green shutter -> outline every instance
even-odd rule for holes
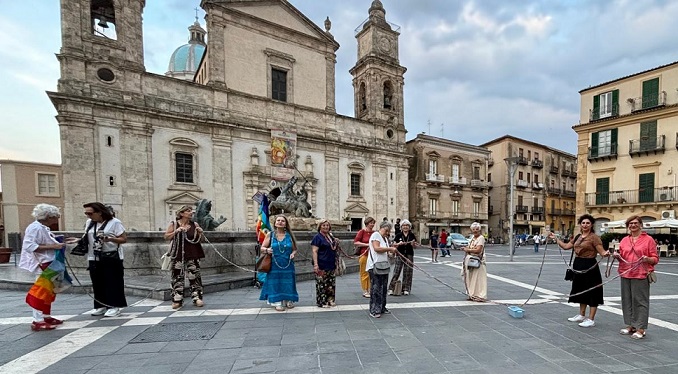
[[[658,105],[659,89],[659,78],[655,78],[650,80],[642,82],[642,109],[654,107]]]
[[[612,91],[612,116],[618,116],[619,114],[619,90],[616,90]]]
[[[655,177],[654,173],[648,173],[644,174],[639,174],[639,186],[638,195],[639,193],[638,201],[642,203],[643,202],[654,202],[654,181]]]
[[[640,151],[650,151],[656,149],[657,145],[657,121],[651,121],[649,122],[645,122],[640,124]]]
[[[600,113],[600,95],[597,95],[593,97],[593,103],[592,120],[596,120],[599,119]]]
[[[611,143],[610,154],[613,155],[617,155],[618,153],[617,138],[618,140],[618,129],[614,128],[616,129],[611,129]]]
[[[591,142],[590,155],[591,158],[596,158],[598,155],[598,134],[597,132],[592,134]]]
[[[609,204],[609,178],[596,178],[596,205],[604,205]]]

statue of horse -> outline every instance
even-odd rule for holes
[[[220,225],[226,221],[227,219],[222,216],[215,220],[210,213],[211,212],[212,204],[210,200],[206,199],[202,199],[198,201],[197,200],[196,205],[195,220],[202,229],[206,231],[213,231]]]

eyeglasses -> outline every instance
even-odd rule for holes
[[[638,222],[629,222],[628,224],[629,226],[634,225],[640,225],[640,223]]]
[[[91,216],[96,213],[94,212],[85,212],[83,213],[87,216]]]

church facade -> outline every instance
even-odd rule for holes
[[[357,29],[358,59],[350,72],[353,76],[355,117],[335,113],[335,61],[339,46],[332,35],[329,18],[321,29],[286,0],[203,0],[201,4],[206,13],[206,48],[192,82],[145,71],[142,16],[146,0],[61,0],[62,46],[57,56],[62,67],[57,92],[47,92],[58,113],[61,141],[66,229],[81,229],[85,218],[80,214],[84,202],[99,201],[111,205],[129,230],[163,230],[179,207],[204,198],[212,200],[212,214],[229,218],[221,228],[231,230],[251,230],[259,208],[252,195],[281,187],[286,181],[272,178],[271,147],[272,133],[292,134],[295,140],[292,165],[293,173],[301,182],[295,188],[304,188],[316,217],[351,220],[355,228],[365,216],[408,217],[408,158],[405,147],[403,92],[405,68],[398,63],[398,28],[386,21],[384,8],[379,0],[373,1],[368,11],[370,17]],[[114,39],[101,33],[100,27],[115,28]]]

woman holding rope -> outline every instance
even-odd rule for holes
[[[275,218],[274,225],[274,230],[269,233],[262,244],[260,256],[266,253],[272,255],[271,267],[264,284],[261,289],[259,300],[265,300],[278,311],[285,311],[294,307],[294,302],[298,302],[299,299],[296,287],[296,276],[294,260],[297,250],[296,240],[290,228],[287,218],[283,215],[279,215]]]
[[[192,221],[193,209],[189,206],[182,206],[176,213],[176,220],[169,225],[164,235],[165,240],[172,240],[170,254],[172,259],[170,267],[172,275],[171,283],[172,287],[172,309],[179,309],[183,306],[185,277],[188,276],[193,304],[197,307],[202,307],[204,304],[203,299],[203,290],[199,260],[205,257],[205,255],[200,242],[202,238],[203,230],[196,222]]]
[[[654,239],[642,230],[642,219],[635,214],[626,220],[626,225],[630,235],[620,241],[619,252],[614,255],[620,261],[618,271],[621,277],[621,298],[624,323],[628,326],[620,330],[621,335],[630,335],[634,339],[644,339],[649,317],[650,286],[653,269],[659,260]]]
[[[412,284],[414,246],[417,245],[415,236],[411,231],[411,224],[409,220],[405,219],[400,224],[400,231],[395,235],[394,244],[398,250],[399,254],[396,256],[394,272],[389,286],[388,295],[392,295],[396,286],[397,281],[400,277],[401,271],[403,272],[402,289],[403,295],[410,295]]]
[[[325,219],[318,224],[317,233],[313,238],[311,242],[312,255],[313,259],[313,268],[316,278],[316,303],[318,307],[325,308],[336,307],[336,273],[335,275],[338,241],[331,235],[331,225],[329,221]]]
[[[461,273],[464,280],[466,289],[468,294],[468,301],[484,302],[487,298],[487,276],[485,256],[484,251],[485,239],[481,232],[481,226],[478,222],[474,222],[470,226],[473,236],[468,246],[461,249],[466,252],[463,262]],[[468,266],[470,256],[478,256],[480,259],[480,267],[470,269]]]
[[[354,240],[354,245],[356,249],[356,255],[359,255],[359,269],[360,281],[363,294],[363,297],[368,298],[370,297],[370,276],[366,269],[369,247],[369,241],[371,236],[374,231],[376,220],[371,217],[365,217],[364,222],[365,228],[358,231]]]
[[[593,232],[594,218],[588,214],[584,214],[577,219],[580,226],[580,234],[576,236],[569,242],[564,242],[557,238],[552,231],[549,236],[563,249],[568,250],[573,249],[575,256],[572,268],[575,273],[570,293],[572,295],[567,302],[580,304],[580,313],[567,319],[571,322],[578,322],[580,327],[586,328],[596,326],[594,321],[598,305],[603,305],[603,294],[602,279],[597,260],[597,254],[606,257],[611,254],[604,249],[600,237]],[[589,309],[589,316],[585,317],[587,305]]]

